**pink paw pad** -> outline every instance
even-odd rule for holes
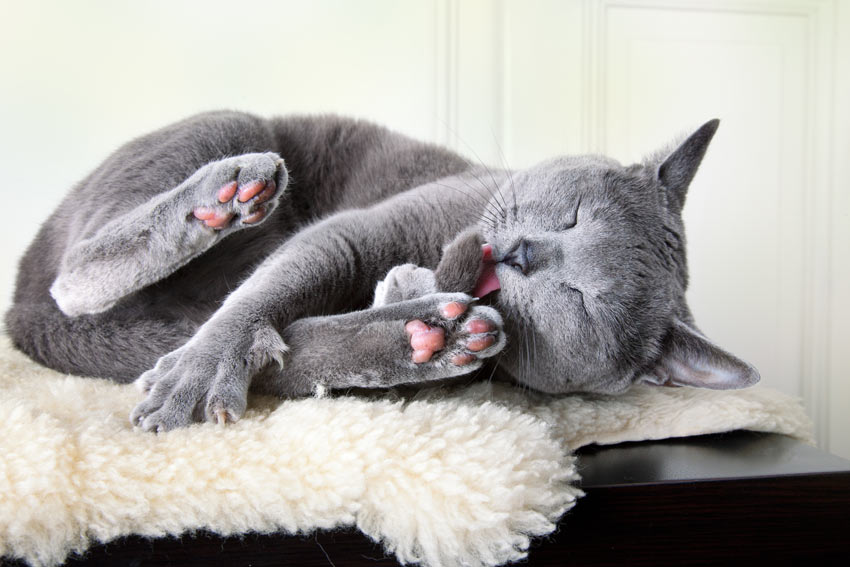
[[[466,330],[471,334],[479,334],[491,332],[495,330],[494,325],[488,321],[481,319],[472,319],[466,323]]]
[[[240,203],[250,202],[247,210],[240,213],[242,224],[254,224],[263,220],[268,214],[270,207],[262,204],[272,199],[276,192],[277,188],[274,180],[248,182],[240,187],[237,181],[227,183],[219,188],[216,194],[218,202],[222,204],[231,202],[235,199]],[[216,230],[225,229],[238,214],[227,210],[222,210],[211,206],[207,207],[202,206],[194,209],[193,214],[195,218],[202,221],[207,226]]]
[[[491,346],[495,343],[495,337],[491,336],[484,336],[486,337],[471,339],[466,345],[466,349],[476,352],[481,351]]]
[[[276,183],[272,180],[266,181],[265,188],[261,192],[256,195],[254,202],[257,204],[263,203],[267,201],[272,198],[276,191]]]
[[[217,196],[220,203],[224,203],[229,201],[233,199],[236,194],[238,185],[237,182],[234,181],[225,185],[219,189]]]
[[[413,349],[412,359],[414,363],[421,363],[429,361],[433,353],[445,347],[445,337],[444,330],[438,327],[431,327],[419,320],[414,320],[409,322],[405,326],[405,330],[410,336],[410,344]]]
[[[455,319],[466,311],[468,305],[458,302],[450,302],[441,307],[441,313],[445,318],[450,319]]]
[[[193,210],[193,214],[198,220],[202,220],[206,226],[216,229],[220,229],[229,224],[234,215],[231,213],[217,210],[205,207],[199,207]]]
[[[255,211],[248,215],[242,218],[242,222],[246,224],[252,224],[258,222],[264,218],[267,212],[266,207],[258,207]]]
[[[476,360],[476,356],[466,353],[462,353],[456,355],[452,357],[451,361],[453,365],[459,366],[463,366],[468,364]]]
[[[266,188],[267,184],[265,181],[252,181],[238,188],[238,195],[237,200],[243,203],[253,198],[262,192]]]

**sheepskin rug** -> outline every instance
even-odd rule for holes
[[[780,432],[811,441],[811,425],[797,400],[763,387],[728,393],[682,388],[637,387],[619,397],[594,396],[544,397],[502,385],[482,383],[462,388],[428,390],[406,399],[391,393],[376,397],[339,396],[285,401],[253,397],[245,419],[225,427],[205,423],[159,435],[141,432],[130,425],[127,414],[143,396],[135,387],[59,374],[38,366],[13,349],[5,337],[0,337],[0,408],[5,424],[0,440],[0,556],[23,558],[34,565],[55,565],[92,544],[132,534],[156,537],[203,529],[226,535],[254,532],[301,533],[354,525],[403,562],[427,565],[497,565],[525,557],[531,538],[551,533],[560,517],[582,497],[572,451],[585,444],[643,440],[745,429]]]

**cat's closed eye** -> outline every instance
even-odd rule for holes
[[[577,225],[578,221],[578,215],[580,204],[580,199],[572,214],[571,218],[568,218],[565,223],[561,225],[560,230],[568,230],[573,228]]]
[[[563,293],[568,295],[576,301],[581,307],[585,315],[589,315],[586,308],[584,293],[579,289],[573,286],[566,282],[559,282],[559,290]]]

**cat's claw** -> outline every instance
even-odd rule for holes
[[[453,302],[455,301],[444,304],[441,308],[441,313],[445,318],[450,319],[455,319],[465,312],[467,308],[466,304],[459,302]]]
[[[136,384],[148,395],[131,413],[130,421],[145,431],[164,432],[200,421],[222,424],[234,423],[240,419],[246,410],[248,388],[255,372],[270,362],[282,357],[288,348],[275,329],[269,325],[250,327],[241,326],[234,321],[215,326],[204,334],[198,334],[186,344],[161,358],[154,367],[141,375]]]
[[[232,423],[236,421],[230,414],[226,409],[220,408],[213,411],[215,415],[217,424],[224,425],[228,423]]]
[[[240,372],[240,368],[231,368],[229,373],[222,372],[222,363],[210,355],[199,358],[191,350],[178,350],[162,358],[158,365],[141,376],[139,380],[141,388],[147,392],[147,398],[135,407],[130,416],[131,423],[146,431],[161,433],[177,428],[188,426],[193,422],[204,420],[222,425],[238,421],[245,411],[247,391],[250,377]]]

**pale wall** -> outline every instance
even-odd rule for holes
[[[764,384],[801,396],[815,419],[821,444],[850,457],[850,395],[847,321],[850,317],[848,249],[849,113],[840,100],[850,100],[850,12],[846,3],[829,0],[623,0],[243,1],[57,2],[0,2],[0,163],[8,208],[0,233],[5,246],[0,261],[0,309],[7,305],[16,259],[62,194],[122,141],[191,113],[214,108],[236,108],[264,114],[331,111],[372,118],[409,134],[451,145],[476,160],[522,166],[556,153],[606,152],[624,161],[634,160],[672,137],[714,116],[722,119],[721,129],[692,188],[686,209],[693,281],[689,298],[698,322],[710,337],[760,367]]]

